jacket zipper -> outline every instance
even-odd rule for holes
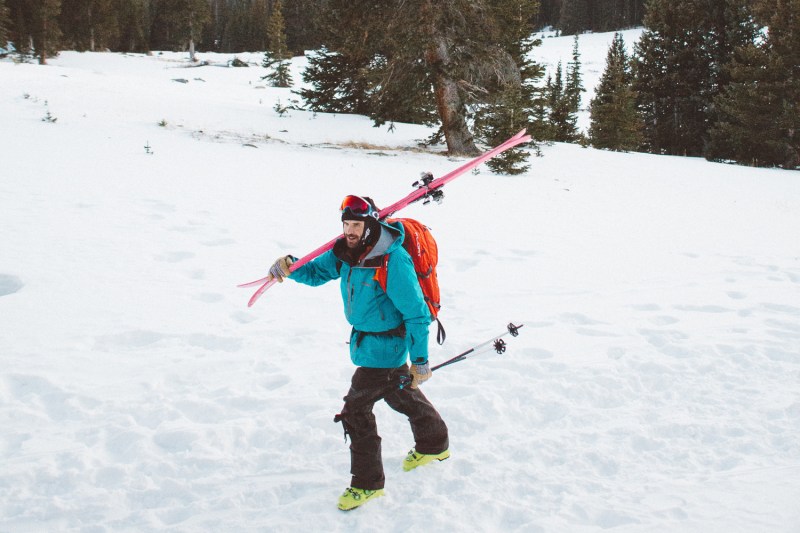
[[[354,287],[352,284],[351,279],[354,268],[366,268],[354,266],[349,269],[347,279],[346,281],[347,285],[347,315],[348,317],[352,316],[352,306],[354,294]],[[382,321],[386,319],[382,310],[379,310],[379,315]]]
[[[352,267],[348,270],[347,285],[348,300],[347,303],[347,313],[348,317],[352,316],[352,302],[354,293],[354,289],[351,283]]]

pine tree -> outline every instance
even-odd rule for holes
[[[568,63],[567,69],[565,89],[565,96],[568,100],[570,112],[577,114],[580,111],[581,93],[586,92],[582,81],[579,45],[579,36],[575,35],[573,44],[572,61]]]
[[[209,6],[206,0],[179,0],[178,2],[181,9],[175,14],[179,15],[176,18],[178,34],[188,41],[189,52],[191,61],[196,61],[195,52],[195,43],[200,40],[205,26],[210,22],[210,13]]]
[[[645,12],[645,8],[646,0],[624,0],[623,5],[620,11],[621,14],[619,20],[615,25],[619,24],[621,28],[631,28],[642,25]]]
[[[552,84],[552,79],[549,75],[545,85],[541,87],[533,87],[532,92],[533,100],[531,114],[529,118],[528,130],[532,137],[537,141],[551,141],[554,135],[552,125],[549,120],[549,112],[548,101],[549,103],[548,88]]]
[[[201,39],[204,29],[211,21],[211,12],[207,0],[152,0],[153,10],[151,44],[155,49],[163,49],[188,50],[192,61],[195,61],[195,45]]]
[[[322,41],[320,37],[320,17],[323,2],[316,0],[292,0],[284,4],[283,11],[286,23],[287,46],[294,55],[302,55],[305,50],[312,50],[320,48]]]
[[[558,27],[564,35],[569,35],[576,34],[591,29],[591,15],[590,0],[562,0],[560,17]]]
[[[746,9],[747,0],[721,0],[715,3],[702,0],[650,0],[645,18],[647,29],[636,46],[634,88],[637,92],[638,104],[644,118],[644,146],[652,152],[679,155],[702,155],[713,119],[713,101],[726,82],[724,74],[727,65],[732,59],[732,51],[739,43],[748,40],[749,27],[746,20],[742,20]]]
[[[111,47],[116,41],[119,33],[118,14],[111,0],[62,0],[62,6],[59,24],[63,33],[63,41],[66,46],[80,51],[102,49]]]
[[[267,30],[270,11],[270,0],[210,0],[210,19],[207,30],[203,32],[203,38],[199,41],[206,49],[224,52],[260,51],[267,50]]]
[[[11,37],[15,44],[16,48],[22,52],[34,53],[38,56],[40,64],[46,64],[48,57],[58,53],[58,44],[61,36],[61,32],[58,23],[58,18],[61,7],[61,0],[10,0],[8,5],[14,30]]]
[[[223,49],[233,52],[242,51],[265,51],[268,47],[269,36],[268,32],[270,13],[270,0],[236,0],[228,6],[224,35],[222,40],[224,44]]]
[[[320,13],[320,37],[324,45],[308,57],[308,66],[303,73],[303,81],[313,88],[303,88],[298,92],[312,110],[339,113],[351,113],[369,115],[377,126],[392,121],[426,123],[433,119],[433,103],[430,97],[430,88],[421,87],[399,91],[393,90],[396,85],[412,84],[421,66],[417,63],[396,68],[389,65],[389,59],[378,51],[392,47],[393,41],[383,45],[383,36],[391,37],[382,20],[381,3],[359,2],[351,3],[346,0],[332,0],[324,6]],[[385,71],[395,83],[380,83],[381,77]]]
[[[535,10],[530,2],[522,3],[515,0],[493,3],[494,15],[499,25],[507,30],[503,33],[507,38],[504,48],[509,51],[520,71],[520,80],[502,87],[483,105],[475,112],[474,133],[490,146],[498,145],[512,135],[525,128],[537,139],[532,123],[535,119],[537,104],[541,98],[541,91],[538,85],[544,73],[543,67],[530,59],[532,50],[542,42],[530,37]],[[511,149],[489,161],[487,165],[492,171],[510,174],[519,174],[527,171],[528,152],[521,149]],[[529,143],[525,149],[537,147]]]
[[[581,93],[585,91],[582,80],[578,35],[574,39],[572,61],[568,62],[565,74],[562,62],[558,63],[554,73],[549,75],[545,85],[542,89],[542,100],[534,104],[534,112],[531,126],[536,130],[543,140],[561,142],[575,142],[582,137],[577,128],[578,112],[580,108]]]
[[[476,152],[475,137],[469,126],[474,110],[498,97],[505,90],[521,83],[520,67],[508,45],[509,39],[501,22],[512,3],[520,10],[530,10],[532,3],[515,0],[418,0],[396,1],[358,0],[329,0],[324,19],[323,39],[327,46],[325,53],[310,61],[304,79],[315,88],[300,92],[312,106],[327,103],[352,108],[364,105],[376,124],[398,120],[429,123],[436,116],[451,154],[472,154]],[[336,72],[326,71],[326,66],[334,67]]]
[[[641,25],[644,12],[644,0],[595,0],[591,14],[591,28],[586,28],[595,31],[608,31],[633,27]]]
[[[519,67],[506,46],[497,46],[497,42],[503,43],[504,30],[492,8],[492,3],[479,0],[452,0],[445,2],[426,0],[423,4],[423,18],[418,22],[424,30],[425,48],[423,56],[432,78],[437,112],[441,122],[441,129],[446,139],[449,153],[471,155],[478,153],[473,133],[469,130],[470,107],[491,101],[497,95],[521,83]]]
[[[234,52],[248,49],[248,32],[247,28],[249,19],[249,15],[248,6],[241,2],[232,2],[224,7],[217,23],[221,29],[217,37],[220,51],[229,52]]]
[[[632,88],[632,75],[630,61],[626,51],[624,41],[620,33],[616,33],[607,54],[606,66],[590,105],[591,119],[589,134],[592,145],[598,148],[615,150],[628,151],[637,149],[641,142],[642,123],[636,108],[636,96]]]
[[[151,25],[150,12],[150,0],[116,0],[115,12],[118,20],[118,34],[115,49],[127,52],[150,52],[150,29]]]
[[[754,44],[739,51],[737,62],[731,69],[732,81],[715,101],[718,119],[710,131],[711,139],[705,156],[712,160],[730,160],[758,166],[763,165],[778,164],[773,150],[767,148],[768,143],[780,136],[780,129],[776,117],[780,112],[779,108],[781,100],[777,92],[781,79],[775,80],[775,72],[769,69],[770,61],[767,52]]]
[[[548,117],[550,124],[550,140],[558,142],[572,142],[578,139],[577,122],[577,114],[574,109],[574,97],[570,93],[565,83],[562,64],[559,60],[554,77],[548,79],[546,89],[549,112]]]
[[[550,25],[559,28],[565,35],[582,33],[588,31],[603,32],[638,26],[642,24],[645,0],[542,0],[542,6],[541,17],[537,18],[538,27]]]
[[[646,17],[647,30],[636,45],[636,82],[635,87],[640,99],[640,106],[645,118],[645,134],[647,145],[652,152],[678,155],[698,155],[702,152],[703,138],[706,128],[708,103],[700,97],[709,92],[710,61],[699,21],[704,15],[695,11],[695,0],[650,0]]]
[[[535,28],[556,27],[558,24],[561,8],[561,0],[540,0],[540,6],[535,19]]]
[[[528,127],[531,118],[530,99],[525,88],[520,86],[508,89],[500,94],[492,103],[492,112],[479,116],[476,120],[476,128],[489,145],[496,146],[520,130]],[[487,165],[492,171],[510,174],[518,174],[523,173],[529,169],[527,152],[519,149],[511,149],[488,161]]]
[[[9,10],[5,3],[5,0],[0,0],[0,48],[6,48],[6,43],[10,34],[11,18],[10,20]]]
[[[270,34],[270,27],[272,23],[272,18],[275,14],[275,1],[271,8],[269,0],[252,0],[250,7],[248,19],[246,45],[245,50],[252,51],[256,51],[269,50],[272,37]],[[283,25],[283,21],[281,20],[281,32],[284,32]]]
[[[269,19],[268,32],[268,46],[264,56],[262,66],[273,70],[263,78],[268,80],[276,87],[291,87],[293,81],[290,71],[290,61],[291,55],[287,47],[284,20],[282,12],[282,4],[281,0],[276,0],[272,8],[272,12]]]
[[[39,55],[39,62],[43,64],[47,63],[47,56],[58,52],[56,43],[60,35],[58,24],[58,13],[61,6],[57,0],[7,0],[12,30],[9,35],[9,39],[13,42],[16,49],[23,55]]]
[[[764,37],[737,49],[736,59],[730,70],[731,82],[715,100],[718,119],[711,131],[711,139],[706,156],[710,159],[738,161],[742,163],[763,166],[779,166],[789,169],[800,168],[800,0],[779,0],[768,2],[763,1],[756,4],[755,13],[759,21],[769,28]]]

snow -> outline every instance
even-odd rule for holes
[[[416,146],[431,130],[399,123],[392,133],[361,117],[292,111],[282,117],[273,108],[296,97],[287,90],[263,87],[261,68],[225,68],[232,56],[199,54],[210,65],[191,69],[181,54],[133,55],[65,52],[45,66],[0,62],[0,110],[4,140],[0,147],[0,426],[0,531],[452,531],[797,532],[800,527],[800,187],[796,173],[709,163],[700,159],[614,153],[559,144],[546,147],[524,176],[494,176],[485,169],[449,184],[442,206],[412,206],[403,212],[431,225],[438,240],[447,344],[430,348],[434,365],[503,332],[508,321],[526,324],[503,355],[483,354],[441,370],[423,387],[450,427],[452,459],[405,474],[400,465],[413,440],[406,420],[381,403],[376,407],[387,477],[386,496],[348,514],[336,510],[336,500],[349,481],[349,453],[339,425],[333,423],[353,370],[344,344],[349,333],[335,283],[314,289],[289,282],[270,289],[252,309],[245,306],[252,291],[235,285],[260,277],[281,253],[305,254],[341,231],[336,206],[346,193],[370,194],[383,206],[406,194],[422,170],[441,175],[463,162]],[[583,56],[603,58],[613,34],[596,34],[581,40]],[[546,39],[540,54],[571,51],[572,37]],[[295,58],[295,80],[300,80],[303,58]],[[237,55],[257,65],[260,55]]]

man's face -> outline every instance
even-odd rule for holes
[[[363,221],[345,220],[343,223],[343,231],[346,241],[346,243],[349,248],[353,248],[357,247],[363,235],[365,227],[365,223]]]

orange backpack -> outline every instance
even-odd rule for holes
[[[402,245],[411,257],[425,301],[433,318],[438,323],[437,340],[438,344],[442,345],[446,337],[445,331],[441,323],[438,319],[438,314],[441,307],[440,302],[440,293],[436,269],[438,261],[438,248],[435,240],[429,229],[419,221],[408,218],[398,218],[394,219],[386,219],[385,222],[389,223],[400,222],[404,228],[406,234]],[[382,264],[377,270],[374,278],[386,292],[388,272],[388,254],[384,259]]]

